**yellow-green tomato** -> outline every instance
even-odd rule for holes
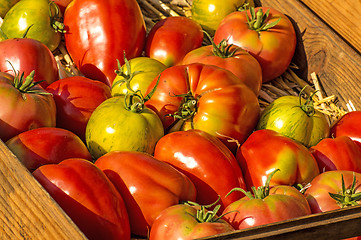
[[[0,0],[0,17],[3,18],[4,18],[4,17],[11,7],[20,0]]]
[[[167,68],[164,64],[157,60],[152,58],[146,57],[137,57],[130,60],[126,63],[117,71],[117,75],[113,82],[112,87],[112,96],[125,95],[129,91],[128,86],[134,91],[139,90],[143,95],[148,87],[150,83],[156,77],[164,70]]]
[[[141,108],[135,108],[131,110],[127,109],[125,102],[125,98],[122,96],[116,96],[106,100],[98,106],[92,114],[87,124],[85,137],[87,146],[94,159],[97,159],[106,153],[113,151],[129,151],[146,152],[152,155],[157,142],[164,134],[163,126],[161,121],[154,111],[144,106]]]
[[[254,6],[253,0],[224,0],[226,1],[218,0],[193,0],[191,12],[192,14],[192,19],[199,23],[205,30],[212,34],[214,33],[223,18],[232,12],[236,11],[245,4],[248,6]]]

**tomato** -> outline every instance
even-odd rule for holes
[[[129,61],[125,60],[126,63],[120,68],[118,68],[116,77],[113,82],[111,91],[113,96],[120,95],[125,95],[129,90],[129,88],[134,91],[139,91],[144,94],[149,86],[150,82],[164,70],[166,69],[166,66],[162,63],[155,59],[147,57],[137,57],[130,60]]]
[[[64,13],[66,8],[70,3],[72,0],[53,0],[59,7],[60,10],[63,15]]]
[[[189,178],[167,163],[160,161],[148,154],[139,152],[134,152],[114,151],[104,155],[95,161],[95,165],[101,169],[113,183],[121,194],[125,202],[129,214],[132,232],[133,234],[146,237],[155,219],[159,214],[163,210],[170,206],[175,205],[183,201],[195,201],[196,197],[196,190],[194,185]]]
[[[234,231],[231,225],[217,216],[215,211],[209,211],[203,206],[196,206],[184,204],[180,204],[169,207],[162,211],[155,221],[150,231],[149,240],[179,239],[186,240],[191,240],[223,233],[228,233]]]
[[[139,6],[136,0],[75,0],[69,4],[64,14],[64,24],[67,32],[64,34],[65,42],[68,52],[78,69],[87,77],[92,79],[99,80],[111,86],[116,75],[114,71],[117,69],[117,58],[122,65],[124,54],[130,59],[140,56],[143,51],[146,37],[145,23]]]
[[[19,1],[21,0],[4,0],[0,2],[0,17],[3,18],[4,18],[6,14],[10,9],[13,5],[14,5]]]
[[[210,204],[216,201],[220,195],[220,205],[222,209],[232,202],[240,198],[244,194],[237,192],[225,197],[229,191],[236,187],[244,188],[245,184],[241,170],[234,156],[226,146],[217,138],[203,131],[195,129],[196,130],[179,131],[170,133],[161,138],[156,145],[154,153],[155,158],[168,163],[172,165],[189,177],[196,187],[197,191],[197,203],[204,205]]]
[[[226,40],[217,45],[214,44],[198,48],[191,51],[185,56],[182,62],[183,64],[200,63],[214,65],[224,68],[230,71],[240,78],[243,83],[244,83],[258,96],[261,88],[262,82],[262,71],[260,66],[257,60],[251,55],[246,51],[238,47],[231,45],[227,44]]]
[[[42,165],[58,163],[68,158],[82,158],[91,161],[93,160],[86,146],[77,135],[67,130],[59,128],[44,127],[25,131],[10,139],[6,143],[7,147],[11,150],[29,171],[33,171]]]
[[[315,145],[323,139],[329,136],[330,131],[330,127],[326,117],[327,116],[313,107],[313,102],[306,100],[300,96],[283,96],[276,99],[267,106],[262,113],[256,129],[271,129],[276,131],[301,143],[307,147],[311,147]]]
[[[54,82],[47,87],[46,90],[53,95],[56,104],[57,114],[56,126],[62,128],[69,130],[76,134],[85,142],[85,132],[88,121],[92,113],[102,102],[111,97],[111,89],[104,83],[86,78],[81,76],[70,77],[64,78]]]
[[[156,143],[164,134],[163,126],[159,118],[154,111],[144,106],[138,102],[128,104],[128,100],[126,100],[124,96],[116,96],[106,100],[96,108],[90,117],[86,129],[86,133],[85,135],[88,148],[94,159],[96,159],[108,152],[115,151],[133,151],[146,152],[152,155]]]
[[[234,12],[228,15],[222,20],[215,33],[214,38],[215,43],[217,44],[224,39],[228,39],[229,44],[234,44],[246,50],[258,60],[261,66],[263,75],[263,83],[268,82],[278,77],[286,71],[293,57],[295,50],[297,41],[295,31],[291,21],[287,16],[275,9],[267,7],[257,7],[250,10]]]
[[[243,83],[233,74],[229,71],[216,66],[195,63],[194,64],[175,66],[168,68],[160,74],[159,83],[152,97],[146,102],[146,106],[154,110],[158,115],[162,121],[166,132],[178,130],[199,129],[207,132],[219,138],[233,151],[238,147],[237,142],[240,144],[251,134],[257,123],[259,116],[260,109],[257,96]],[[153,89],[158,80],[156,77],[150,85],[148,90]]]
[[[64,28],[63,23],[60,21],[62,16],[58,6],[51,1],[47,0],[21,0],[12,7],[7,13],[4,18],[1,28],[6,37],[5,39],[24,37],[25,32],[28,30],[26,37],[38,40],[47,46],[53,52],[58,46],[61,40],[61,33]]]
[[[86,160],[77,158],[73,158],[62,161],[60,164],[52,164],[41,166],[33,172],[33,176],[45,189],[79,228],[85,235],[89,239],[126,239],[130,239],[130,227],[128,214],[123,199],[114,186],[102,171],[92,163]]]
[[[356,142],[352,141],[350,137],[344,136],[340,136],[335,138],[326,138],[322,140],[316,145],[310,148],[310,150],[313,155],[318,163],[320,172],[335,170],[346,170],[353,171],[361,173],[361,149]]]
[[[245,7],[250,7],[250,6],[254,7],[254,0],[228,0],[224,1],[214,0],[193,0],[191,10],[192,15],[192,19],[198,22],[202,27],[204,29],[213,35],[219,25],[222,19],[232,12],[236,11],[240,8]]]
[[[254,131],[249,137],[241,146],[238,151],[236,157],[240,165],[244,175],[246,183],[249,189],[253,186],[258,187],[263,186],[269,173],[277,169],[281,170],[271,179],[271,185],[296,185],[300,184],[304,186],[310,182],[313,178],[319,174],[318,164],[313,156],[305,146],[273,130],[267,129]]]
[[[180,63],[185,55],[190,51],[201,46],[203,41],[203,34],[201,26],[198,23],[191,19],[183,16],[171,16],[157,22],[151,29],[148,35],[146,43],[145,52],[146,56],[156,59],[168,67],[176,65]]]
[[[330,132],[330,137],[346,136],[350,137],[353,140],[361,147],[361,131],[360,127],[361,121],[361,111],[350,111],[352,112],[348,112],[336,121],[331,127]]]
[[[53,97],[39,86],[33,82],[33,73],[26,77],[17,75],[15,77],[9,74],[0,71],[0,139],[4,142],[24,131],[41,127],[55,127],[56,121],[56,106]]]
[[[0,42],[0,71],[9,73],[13,75],[17,73],[28,75],[34,70],[35,71],[34,80],[35,82],[44,81],[39,84],[44,88],[53,82],[59,79],[59,75],[58,68],[55,58],[51,51],[42,43],[34,39],[28,38],[17,38],[5,40]]]

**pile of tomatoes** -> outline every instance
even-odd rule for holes
[[[3,20],[0,45],[0,138],[63,209],[89,239],[129,239],[133,236],[153,239],[192,239],[219,234],[358,204],[361,197],[361,148],[360,111],[349,112],[331,125],[326,116],[313,107],[312,96],[286,96],[278,98],[262,111],[258,99],[262,84],[272,81],[285,72],[293,58],[297,41],[294,26],[287,16],[275,9],[267,7],[254,7],[253,1],[238,1],[237,8],[218,6],[219,1],[193,0],[192,18],[181,16],[163,18],[147,31],[142,12],[136,0],[53,0],[10,0],[0,7]],[[62,78],[59,59],[55,57],[60,43],[64,44],[80,74]],[[218,12],[210,14],[206,9]]]

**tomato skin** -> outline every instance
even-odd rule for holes
[[[121,194],[126,204],[130,219],[132,233],[141,236],[147,236],[154,221],[161,211],[170,206],[178,204],[181,201],[195,201],[196,197],[196,190],[194,185],[190,179],[167,163],[160,161],[145,153],[136,152],[114,151],[104,155],[95,161],[95,165],[101,169],[109,178]]]
[[[228,206],[223,212],[223,218],[233,226],[237,230],[261,225],[285,220],[298,217],[305,216],[311,214],[311,211],[307,201],[303,195],[295,187],[284,185],[278,185],[270,188],[270,194],[263,199],[251,199],[245,196],[241,199],[236,201]]]
[[[310,148],[310,151],[313,155],[318,163],[320,172],[335,170],[347,170],[356,172],[361,173],[361,148],[350,138],[346,136],[341,136],[334,138],[326,138],[322,140],[316,145]]]
[[[360,127],[361,119],[361,111],[352,111],[347,113],[340,118],[331,126],[330,135],[331,137],[346,136],[350,137],[353,140],[361,147],[361,131],[359,125]]]
[[[269,15],[265,22],[268,24],[277,21],[277,19],[281,18],[280,22],[275,26],[265,31],[256,32],[249,27],[246,14],[250,15],[249,10],[240,12],[234,12],[226,16],[219,25],[214,36],[214,42],[217,44],[224,39],[228,39],[228,43],[236,45],[246,50],[258,60],[261,66],[263,75],[263,83],[268,82],[274,79],[284,73],[288,67],[293,57],[297,43],[296,34],[292,23],[287,16],[275,9],[267,7],[257,7],[255,10],[256,13],[260,8],[264,13],[268,10],[270,10]]]
[[[161,20],[154,25],[150,31],[147,37],[145,51],[146,56],[156,59],[168,67],[179,64],[187,53],[192,50],[202,46],[203,38],[203,34],[201,26],[198,23],[187,17],[181,16],[172,16]]]
[[[140,56],[144,48],[146,35],[145,24],[140,8],[136,0],[110,0],[106,1],[100,0],[75,0],[68,5],[64,15],[64,24],[67,31],[64,35],[67,49],[75,64],[82,73],[87,77],[92,79],[99,80],[111,86],[116,75],[113,71],[117,69],[117,58],[123,65],[124,52],[128,59]]]
[[[180,130],[199,129],[207,132],[219,138],[234,152],[237,147],[237,140],[240,145],[249,136],[255,127],[259,118],[260,109],[258,99],[254,93],[233,74],[229,71],[216,66],[194,63],[194,64],[174,66],[166,69],[160,74],[159,83],[154,94],[145,105],[154,110],[162,120],[165,132]],[[168,115],[178,112],[183,112],[180,107],[184,107],[183,101],[187,98],[178,95],[188,94],[190,100],[187,100],[187,104],[191,103],[195,100],[195,107],[193,115],[188,115],[189,119],[177,119]],[[147,91],[148,92],[154,87],[158,79],[157,77],[150,85]]]
[[[0,42],[0,71],[15,75],[13,68],[14,66],[15,71],[20,73],[24,72],[25,76],[29,75],[33,70],[35,71],[34,82],[46,80],[39,85],[45,88],[50,84],[55,81],[59,79],[58,67],[54,56],[50,50],[46,46],[40,42],[34,39],[28,38],[16,38],[5,40]],[[12,66],[8,63],[10,62]]]
[[[88,239],[130,239],[130,228],[128,214],[123,200],[121,196],[103,172],[92,163],[86,160],[77,158],[72,158],[63,161],[58,164],[53,164],[41,166],[32,173],[35,178],[75,223]]]
[[[244,50],[240,48],[238,48],[232,57],[226,57],[216,56],[213,52],[214,47],[210,45],[200,47],[189,52],[183,59],[182,64],[200,63],[214,65],[224,68],[230,71],[240,78],[243,83],[244,83],[258,96],[261,88],[262,82],[262,71],[261,67],[258,62],[254,57]],[[237,47],[231,47],[229,51],[231,52]]]
[[[12,6],[16,4],[16,3],[21,0],[5,0],[0,2],[0,17],[3,18],[4,18],[6,14]]]
[[[62,13],[63,16],[65,11],[65,10],[68,5],[71,4],[69,3],[73,1],[71,0],[53,0],[59,7],[59,8]]]
[[[46,95],[27,93],[23,93],[13,86],[14,78],[12,75],[0,71],[0,139],[4,142],[24,131],[41,127],[55,127],[56,123],[56,107],[54,99],[51,95]],[[36,86],[32,89],[45,93],[45,91],[40,86]]]
[[[238,187],[244,188],[245,184],[241,170],[234,156],[226,146],[217,138],[201,130],[193,129],[192,130],[172,132],[161,138],[156,145],[154,153],[155,158],[168,163],[172,165],[189,177],[196,187],[197,191],[197,198],[196,202],[202,205],[207,205],[216,201],[220,195],[219,203],[222,209],[229,204],[243,196],[242,192],[235,192],[227,197],[225,197],[233,188]]]
[[[197,208],[193,206],[189,206],[184,204],[180,204],[169,207],[162,211],[155,221],[150,232],[149,240],[175,239],[190,240],[230,232],[234,230],[227,222],[221,219],[215,222],[204,222],[200,223],[194,216],[196,216]]]
[[[58,163],[68,158],[80,158],[92,161],[92,158],[86,146],[77,135],[65,129],[55,128],[44,127],[30,130],[23,132],[16,136],[10,139],[6,143],[7,147],[12,151],[29,171],[33,171],[42,165]]]
[[[319,171],[317,163],[315,159],[305,146],[273,130],[265,129],[254,131],[249,137],[241,146],[238,151],[236,157],[240,165],[244,175],[247,186],[249,190],[253,186],[258,187],[264,185],[268,174],[276,169],[280,169],[280,171],[272,177],[270,185],[293,185],[300,184],[305,185],[310,182],[313,178],[319,174]]]
[[[54,82],[47,87],[46,90],[53,95],[56,104],[57,114],[56,126],[60,128],[66,129],[76,134],[85,142],[85,134],[86,126],[90,117],[93,112],[102,102],[111,97],[111,91],[108,85],[99,81],[92,80],[81,76],[71,76],[73,77],[64,78]]]

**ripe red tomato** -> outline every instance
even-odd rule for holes
[[[215,43],[219,44],[222,40],[227,39],[230,44],[234,44],[246,50],[258,60],[261,66],[263,75],[263,82],[268,82],[274,79],[284,73],[288,67],[293,57],[297,43],[296,34],[292,23],[287,16],[275,9],[267,7],[259,7],[255,8],[251,8],[251,10],[234,12],[228,15],[222,20],[215,33],[214,38]],[[266,14],[268,10],[270,14]]]
[[[251,133],[257,124],[260,113],[260,109],[257,96],[231,72],[216,66],[194,63],[194,64],[174,66],[166,69],[160,75],[159,82],[153,96],[146,102],[146,106],[154,110],[158,115],[162,121],[166,132],[179,130],[198,129],[205,131],[221,139],[234,153],[238,147],[237,143],[241,144]],[[159,80],[157,76],[150,85],[147,91],[151,91]]]
[[[24,79],[26,75],[22,77],[18,75],[13,76],[4,72],[0,72],[0,139],[4,142],[24,131],[41,127],[55,127],[56,121],[56,106],[53,97],[42,88],[34,83],[31,75],[26,77],[27,80]]]
[[[35,178],[67,214],[85,235],[89,239],[104,240],[102,239],[116,240],[121,239],[130,240],[130,228],[128,214],[125,205],[121,196],[114,186],[102,171],[89,161],[77,158],[73,158],[62,161],[60,164],[52,164],[41,166],[32,173]]]
[[[203,41],[203,34],[201,26],[196,22],[188,17],[180,16],[171,16],[159,21],[153,26],[148,35],[146,43],[145,52],[146,56],[153,58],[161,62],[168,67],[176,65],[180,63],[185,55],[190,51],[201,46]]]
[[[340,118],[333,124],[330,131],[331,133],[331,137],[346,136],[350,137],[353,140],[361,147],[361,130],[360,126],[361,122],[361,111],[352,111],[347,113]]]
[[[236,187],[245,188],[242,172],[234,156],[226,146],[217,138],[201,130],[194,129],[194,130],[172,132],[161,138],[156,145],[154,156],[155,158],[168,163],[174,166],[190,178],[195,185],[197,190],[197,198],[196,202],[202,205],[210,204],[216,201],[220,195],[220,204],[222,209],[229,204],[243,196],[242,192],[236,192],[226,197],[227,193]]]
[[[99,81],[92,80],[81,76],[74,76],[72,77],[64,78],[54,82],[47,87],[46,90],[53,95],[56,104],[57,114],[56,126],[71,131],[76,134],[85,142],[85,134],[86,126],[90,117],[93,112],[102,102],[111,97],[111,91],[108,85]]]
[[[13,152],[29,171],[33,171],[42,165],[57,163],[68,158],[82,158],[91,161],[93,160],[84,142],[75,134],[65,129],[57,128],[42,127],[40,128],[30,130],[23,132],[16,136],[10,139],[6,143],[7,147]]]
[[[183,201],[196,201],[196,188],[189,178],[170,165],[151,156],[145,153],[136,152],[114,151],[104,155],[96,160],[95,165],[103,171],[113,183],[121,194],[125,202],[129,214],[132,233],[141,236],[147,236],[154,221],[161,211],[173,205],[175,205]]]
[[[18,73],[22,74],[24,72],[25,76],[29,75],[33,70],[35,71],[34,80],[35,82],[40,81],[44,81],[39,85],[44,88],[53,82],[59,79],[58,67],[54,56],[50,50],[45,45],[38,41],[34,39],[28,38],[15,38],[9,39],[0,42],[0,72],[6,72],[12,75]]]
[[[75,64],[84,75],[89,78],[99,80],[111,86],[113,81],[116,76],[115,70],[117,69],[117,58],[123,65],[124,53],[129,60],[135,57],[140,56],[143,50],[146,37],[145,23],[139,6],[136,0],[76,0],[69,4],[64,15],[64,23],[67,32],[64,35],[67,49]]]

